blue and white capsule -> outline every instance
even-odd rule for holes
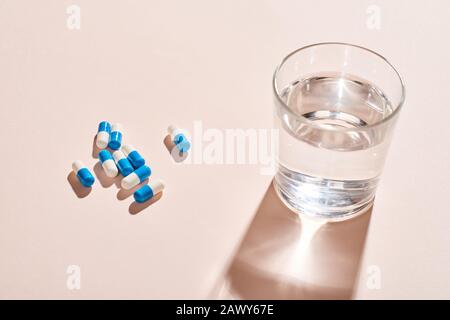
[[[98,130],[96,138],[96,144],[99,149],[105,149],[108,145],[110,137],[111,129],[111,125],[110,123],[106,121],[101,121],[98,126]]]
[[[127,176],[134,171],[134,169],[129,161],[125,156],[122,151],[118,150],[114,152],[113,153],[113,157],[118,169],[122,175],[126,177]]]
[[[108,150],[101,150],[99,153],[99,159],[101,163],[102,167],[105,172],[106,175],[111,178],[116,177],[118,174],[118,169],[112,155],[111,154]]]
[[[145,165],[145,160],[140,154],[132,145],[128,144],[124,145],[123,145],[121,149],[122,151],[135,169],[136,169]]]
[[[133,172],[131,173],[121,181],[121,186],[122,188],[127,190],[131,189],[146,179],[151,175],[151,170],[149,166],[144,165]]]
[[[116,123],[112,125],[111,130],[109,142],[108,146],[113,150],[119,150],[121,146],[122,140],[122,136],[123,128],[122,124],[118,123]]]
[[[191,145],[185,134],[184,130],[180,129],[173,125],[168,126],[168,133],[170,134],[172,141],[177,148],[178,148],[181,153],[185,153],[186,152],[190,149]]]
[[[159,180],[157,180],[149,182],[149,184],[142,187],[135,191],[133,195],[136,202],[138,203],[142,203],[148,200],[149,200],[159,193],[162,192],[165,187],[165,185],[163,181]]]
[[[95,180],[94,176],[92,174],[82,161],[78,160],[72,163],[72,168],[77,177],[81,184],[85,187],[90,187],[94,184]]]

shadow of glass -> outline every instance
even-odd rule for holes
[[[133,215],[135,215],[141,212],[159,200],[162,196],[163,192],[161,192],[159,193],[149,200],[143,203],[134,202],[130,204],[129,209],[129,213]]]
[[[67,180],[71,186],[72,189],[78,198],[83,198],[89,195],[92,190],[92,187],[86,187],[82,185],[78,179],[73,171],[72,171],[67,175]]]
[[[166,136],[163,141],[164,144],[171,156],[174,161],[178,163],[182,162],[188,157],[189,153],[190,152],[184,152],[184,153],[178,150],[172,140],[170,135],[166,135]]]
[[[366,235],[371,213],[370,207],[365,214],[343,222],[327,223],[299,216],[286,207],[278,198],[271,183],[247,232],[234,257],[229,268],[214,290],[213,296],[225,299],[348,299],[352,297],[364,248]]]

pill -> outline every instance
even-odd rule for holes
[[[145,180],[146,179],[151,175],[151,169],[147,166],[145,165],[138,168],[133,172],[131,173],[121,181],[121,185],[124,189],[128,190],[134,187]]]
[[[159,193],[163,190],[165,186],[163,181],[159,180],[154,180],[156,181],[152,181],[147,185],[143,186],[136,191],[135,191],[133,196],[134,196],[135,201],[139,203],[142,203],[150,199],[154,196]]]
[[[82,161],[78,160],[72,163],[72,168],[78,179],[83,186],[87,187],[91,187],[95,181],[94,177],[89,170],[83,163]]]
[[[139,168],[145,164],[145,160],[132,145],[128,144],[122,146],[122,151],[135,169]]]
[[[96,140],[96,144],[98,148],[103,149],[107,147],[109,142],[110,137],[111,127],[110,123],[106,121],[103,121],[99,123],[97,135]]]
[[[111,129],[110,138],[108,146],[113,150],[117,150],[121,147],[122,137],[123,126],[119,123],[116,123],[112,125]]]
[[[189,150],[191,145],[184,132],[182,129],[180,129],[173,125],[168,126],[168,131],[171,137],[172,141],[179,150],[179,151],[183,153],[188,151]]]
[[[99,153],[99,159],[104,170],[107,176],[113,178],[111,177],[116,177],[118,174],[118,169],[114,160],[111,154],[108,150],[101,150]]]
[[[118,150],[114,152],[113,153],[113,157],[118,169],[123,176],[128,176],[132,171],[133,173],[134,169],[129,161],[125,156],[122,151]]]

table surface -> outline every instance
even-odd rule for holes
[[[0,298],[240,298],[263,297],[306,298],[450,298],[450,211],[445,199],[449,196],[450,68],[448,43],[450,2],[443,0],[418,4],[407,1],[376,1],[375,8],[370,1],[187,1],[75,1],[81,10],[80,30],[67,28],[69,1],[22,1],[0,1],[0,105],[2,148],[2,183],[0,189]],[[258,164],[175,164],[163,142],[168,124],[175,123],[191,131],[197,120],[205,129],[250,128],[266,129],[272,126],[271,76],[275,66],[283,56],[297,47],[324,41],[350,42],[372,48],[390,59],[404,77],[407,88],[406,103],[397,126],[372,212],[346,223],[321,226],[307,244],[298,244],[307,229],[305,222],[285,210],[272,191],[270,175],[262,175]],[[98,122],[103,119],[124,123],[124,140],[138,147],[153,169],[152,177],[164,179],[167,186],[161,198],[147,207],[135,207],[131,197],[103,178],[93,154],[93,141]],[[95,170],[97,181],[88,195],[79,190],[70,175],[72,162],[78,158]],[[375,13],[380,19],[379,29],[367,23]],[[79,289],[67,285],[79,274]],[[70,266],[80,267],[73,274]]]

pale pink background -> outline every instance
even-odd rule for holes
[[[448,35],[450,31],[449,1],[169,1],[8,1],[0,1],[0,118],[2,183],[0,189],[0,298],[214,298],[219,297],[340,298],[450,298],[449,126],[450,74]],[[372,213],[344,224],[324,227],[296,260],[298,239],[304,225],[280,205],[269,186],[272,177],[260,175],[258,165],[174,165],[162,143],[167,125],[174,122],[191,130],[193,120],[201,120],[206,128],[269,128],[272,124],[272,95],[270,83],[274,67],[284,55],[298,47],[322,41],[342,41],[367,46],[388,57],[401,72],[407,84],[407,102],[401,114]],[[67,180],[72,160],[81,159],[92,168],[97,161],[91,157],[93,139],[99,119],[123,122],[125,139],[137,146],[153,168],[154,176],[165,179],[168,188],[160,200],[136,215],[129,214],[130,198],[118,201],[116,185],[103,189],[98,180],[89,196],[79,200]],[[81,6],[81,31],[71,31],[66,28],[66,7],[73,3]],[[81,266],[81,290],[69,291],[66,286],[66,267],[73,264]],[[373,3],[381,7],[381,30],[366,29],[367,7]],[[367,288],[367,266],[376,265],[381,269],[381,290]]]

